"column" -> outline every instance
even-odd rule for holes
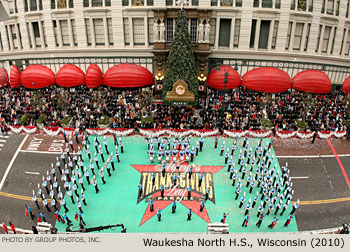
[[[346,27],[345,38],[344,36],[342,49],[341,52],[342,50],[341,56],[345,56],[345,52],[347,41],[349,29]]]
[[[261,22],[260,18],[259,17],[256,23],[255,37],[254,44],[254,49],[256,50],[258,49],[259,39],[260,30]]]
[[[290,38],[290,42],[288,50],[291,51],[293,51],[294,43],[294,39],[297,22],[296,24],[295,20],[293,20],[292,26],[292,30]]]
[[[104,32],[105,46],[109,47],[107,46],[109,46],[108,33],[108,28],[106,16],[104,16],[103,19],[104,28]]]
[[[29,26],[30,32],[31,41],[33,49],[36,49],[36,39],[35,39],[33,27],[32,22],[29,22]]]
[[[268,47],[266,48],[271,49],[272,40],[274,29],[274,25],[275,21],[274,19],[270,21],[269,35],[268,42]]]
[[[322,48],[323,37],[324,37],[325,24],[322,25],[321,35],[320,33],[320,38],[317,50],[318,55],[319,54],[321,54]]]
[[[272,0],[272,8],[275,8],[275,0]]]
[[[95,34],[94,30],[93,19],[90,17],[89,19],[90,25],[91,41],[92,47],[95,47],[96,45]]]
[[[43,49],[45,48],[45,44],[44,33],[41,21],[40,20],[38,21],[39,29],[41,44],[41,48]]]
[[[56,20],[57,29],[57,33],[59,46],[61,49],[63,46],[62,34],[60,20]]]
[[[10,27],[10,25],[6,25],[7,29],[7,35],[9,39],[10,44],[9,46],[10,50],[14,50],[14,46],[12,34]]]
[[[334,46],[333,43],[334,32],[335,30],[334,26],[331,26],[331,29],[328,42],[327,51],[327,55],[330,54],[331,48]]]
[[[148,30],[148,17],[147,14],[144,18],[144,26],[145,42],[145,47],[147,48],[149,45]],[[153,32],[152,30],[151,32]]]
[[[310,3],[311,5],[311,0],[307,0],[306,9],[306,11],[309,11]]]
[[[234,39],[235,25],[235,18],[232,18],[231,23],[231,29],[230,38],[229,49],[232,50],[233,48]]]
[[[114,47],[122,48],[125,46],[124,43],[124,36],[122,8],[122,2],[120,1],[111,1],[112,24],[112,27]]]
[[[21,38],[18,26],[19,24],[16,23],[15,26],[16,35],[17,39],[18,48],[20,51],[23,47],[22,46],[22,42],[20,38]]]
[[[300,51],[303,52],[305,48],[305,42],[307,34],[308,24],[309,23],[304,23],[303,30],[302,38],[301,42]]]
[[[130,38],[130,47],[134,47],[133,32],[133,26],[132,17],[129,16],[128,18],[129,22],[129,32],[130,36],[129,34]]]
[[[219,40],[219,32],[220,20],[222,20],[218,17],[217,16],[216,22],[216,26],[215,39],[214,48],[216,49],[218,48]]]
[[[6,30],[4,22],[0,22],[0,31],[2,35],[2,41],[3,51],[5,52],[10,50],[10,45],[8,45],[8,41],[5,36]]]
[[[36,4],[37,8],[36,10],[39,10],[39,0],[36,0]],[[45,1],[46,0],[44,0],[44,1]]]
[[[70,47],[73,48],[74,46],[74,41],[72,27],[72,22],[70,18],[69,17],[67,21],[68,23],[69,38],[70,40]]]

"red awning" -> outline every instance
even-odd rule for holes
[[[284,71],[280,69],[272,67],[260,67],[262,68],[257,68],[250,71],[245,74],[242,79],[242,86],[244,86],[248,89],[268,93],[280,93],[286,91],[292,87],[292,82],[290,76]]]
[[[221,65],[219,71],[215,68],[209,73],[207,82],[208,86],[212,87],[213,88],[222,90],[225,89],[225,83],[224,81],[225,77],[225,73],[228,73],[227,78],[228,80],[226,85],[226,89],[232,89],[240,86],[241,84],[241,78],[239,74],[231,67],[226,65]]]
[[[56,84],[63,87],[72,87],[81,85],[85,84],[85,75],[83,71],[78,67],[72,64],[68,64],[61,67],[56,76]]]
[[[350,93],[350,75],[344,82],[342,88],[343,91],[345,91],[345,93]]]
[[[5,86],[8,82],[8,76],[7,72],[4,68],[0,68],[0,87],[1,87]]]
[[[328,76],[324,72],[317,70],[304,70],[296,75],[293,79],[293,88],[299,91],[307,92],[311,93],[320,94],[329,93],[331,90],[332,86],[331,81]]]
[[[44,88],[48,86],[53,85],[55,82],[55,75],[53,71],[47,67],[46,66],[38,65],[31,65],[27,67],[26,67],[24,71],[22,72],[21,77],[21,83],[23,87],[34,89]]]
[[[10,75],[10,84],[11,88],[16,88],[20,86],[21,82],[21,74],[17,66],[15,65],[11,68]]]
[[[86,72],[86,86],[89,88],[95,88],[101,86],[103,83],[103,74],[101,70],[98,66],[97,64],[91,64],[88,68]]]
[[[153,74],[147,69],[141,66],[135,64],[131,64],[125,63],[127,64],[122,64],[116,65],[107,70],[107,71],[104,75],[103,79],[103,83],[108,86],[114,87],[125,88],[130,88],[147,86],[153,84]]]

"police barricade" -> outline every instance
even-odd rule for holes
[[[229,232],[229,224],[225,223],[208,223],[207,228],[207,233],[210,234],[228,234]]]

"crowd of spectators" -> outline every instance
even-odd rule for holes
[[[325,95],[316,95],[298,92],[294,90],[279,94],[266,94],[240,88],[224,92],[208,88],[207,96],[200,98],[198,106],[168,106],[152,102],[152,87],[133,89],[117,89],[105,86],[93,90],[86,87],[65,88],[54,86],[38,90],[31,90],[22,88],[12,89],[8,86],[0,90],[0,119],[2,124],[37,126],[41,123],[45,126],[65,126],[81,128],[96,128],[100,125],[116,128],[169,128],[196,129],[200,128],[213,129],[219,128],[230,130],[259,130],[265,128],[273,128],[281,130],[293,130],[302,129],[331,131],[336,130],[344,130],[349,120],[350,99],[341,91],[334,91]]]

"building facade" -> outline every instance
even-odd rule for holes
[[[0,22],[0,65],[9,71],[12,65],[16,65],[23,69],[30,64],[40,64],[48,66],[56,73],[61,66],[68,63],[76,64],[85,72],[90,63],[97,63],[104,73],[111,66],[121,63],[135,63],[144,66],[155,74],[164,73],[166,59],[174,36],[176,18],[179,7],[176,0],[8,0],[10,19]],[[283,69],[292,77],[302,70],[309,69],[318,69],[324,71],[330,78],[333,84],[341,84],[350,74],[350,21],[349,10],[350,0],[189,0],[185,6],[187,14],[190,35],[198,66],[198,74],[207,75],[211,68],[218,63],[236,66],[241,75],[256,67],[271,66]]]

